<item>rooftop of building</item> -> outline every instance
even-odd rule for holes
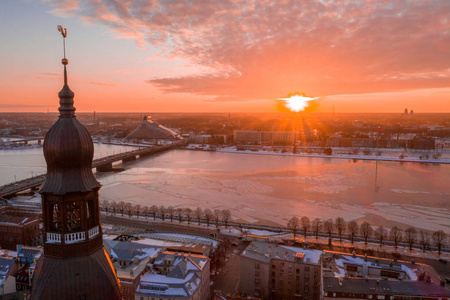
[[[178,252],[164,251],[159,253],[154,262],[154,266],[171,266],[167,275],[180,278],[185,276],[189,272],[194,271],[192,272],[202,271],[209,259],[206,256],[188,253]]]
[[[141,244],[104,239],[104,244],[106,251],[111,255],[109,256],[113,259],[124,261],[134,262],[137,257],[138,260],[142,260],[147,257],[155,258],[160,251],[164,250],[164,248],[147,245]]]
[[[450,297],[450,291],[438,284],[428,282],[391,280],[383,279],[385,280],[362,278],[349,278],[323,277],[324,292],[333,293],[369,294],[386,295],[419,296],[432,297],[430,296],[439,297]]]
[[[241,255],[245,257],[264,262],[269,262],[273,259],[295,262],[299,262],[307,264],[320,265],[321,261],[321,256],[323,252],[318,250],[313,250],[287,246],[264,242],[252,241],[249,245],[243,252]]]
[[[38,222],[38,214],[31,212],[23,211],[7,207],[4,207],[0,208],[0,225],[18,226],[22,226],[30,224],[34,222]]]
[[[151,116],[145,116],[142,122],[138,126],[137,128],[132,131],[127,135],[126,139],[182,139],[182,137],[176,132],[162,125],[155,121],[151,120]]]
[[[200,255],[177,252],[164,251],[159,253],[154,262],[153,267],[149,272],[142,276],[139,284],[136,290],[137,295],[167,296],[172,297],[191,297],[201,284],[201,272],[210,270],[204,270],[210,258]]]
[[[4,257],[0,257],[0,280],[2,276],[6,276],[9,273],[15,262],[15,258],[14,257],[6,256]]]
[[[439,281],[439,278],[432,268],[426,265],[414,262],[400,261],[375,257],[348,254],[332,252],[325,252],[323,256],[323,274],[327,277],[368,277],[378,279],[385,277],[390,277],[397,276],[397,279],[416,281],[421,278],[428,277],[433,277],[433,281]],[[348,269],[352,267],[361,267],[357,270],[353,269]],[[362,271],[363,267],[368,269],[366,271]]]
[[[43,248],[26,247],[19,245],[17,247],[17,256],[18,258],[33,259],[39,259],[41,256],[43,252]]]
[[[191,235],[182,234],[166,233],[152,233],[150,234],[144,234],[140,235],[141,239],[135,240],[134,239],[133,243],[149,245],[166,248],[167,250],[188,252],[206,255],[209,255],[209,251],[214,251],[213,249],[217,248],[219,241],[212,239],[204,237]]]

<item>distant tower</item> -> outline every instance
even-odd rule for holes
[[[406,107],[404,111],[404,116],[408,116],[408,110]]]
[[[121,299],[119,284],[112,263],[103,246],[102,231],[99,212],[99,199],[98,192],[101,186],[92,173],[93,143],[88,131],[76,118],[73,103],[74,94],[70,89],[67,83],[67,74],[66,67],[68,61],[65,57],[62,61],[64,68],[64,85],[59,94],[60,101],[59,118],[47,133],[44,143],[44,154],[47,165],[47,174],[46,179],[41,189],[44,233],[44,256],[39,262],[35,272],[33,286],[30,299]],[[57,27],[61,32],[63,27]],[[67,31],[63,35],[64,39]]]

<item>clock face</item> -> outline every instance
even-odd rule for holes
[[[66,221],[67,229],[68,231],[72,231],[76,230],[80,228],[80,210],[79,206],[75,203],[68,204],[67,211],[66,217],[67,215]]]

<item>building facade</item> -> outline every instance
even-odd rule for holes
[[[250,296],[259,297],[263,299],[299,299],[316,300],[320,299],[321,285],[320,287],[321,259],[322,251],[311,250],[274,244],[265,242],[259,242],[253,241],[245,250],[241,255],[240,266],[240,292]]]
[[[235,144],[257,145],[261,144],[270,145],[293,145],[296,139],[296,135],[294,131],[263,131],[241,130],[234,130],[234,140]]]
[[[40,239],[39,218],[36,213],[23,211],[9,207],[0,207],[0,248],[15,250],[18,244],[33,246],[33,245],[37,245]]]

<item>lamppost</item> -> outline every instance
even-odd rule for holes
[[[378,167],[379,149],[379,137],[382,130],[380,126],[378,126],[378,130],[379,130],[377,134],[377,140],[376,161],[375,179],[375,191],[378,191],[379,187],[377,183]]]

